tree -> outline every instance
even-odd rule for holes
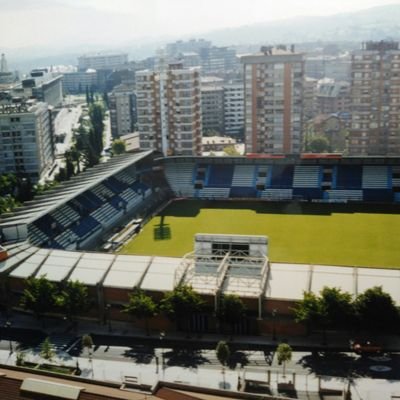
[[[40,355],[47,360],[50,360],[54,357],[55,353],[53,347],[53,346],[50,341],[49,337],[47,337],[43,342],[41,345],[41,350]]]
[[[68,180],[71,176],[75,175],[75,169],[74,164],[73,155],[72,151],[66,151],[64,154],[65,161],[65,165],[66,179]]]
[[[103,147],[104,115],[104,110],[102,105],[98,103],[92,103],[89,109],[89,115],[91,124],[91,128],[88,133],[88,146],[93,155],[96,159],[98,164]]]
[[[297,303],[293,310],[296,322],[300,322],[305,324],[308,332],[313,329],[321,325],[326,318],[325,310],[320,300],[314,293],[310,292],[303,292],[303,299]]]
[[[380,286],[368,289],[358,296],[355,302],[355,307],[361,326],[365,329],[375,333],[382,332],[398,331],[399,323],[400,319],[399,312],[392,298],[388,293],[384,292]]]
[[[136,287],[133,292],[129,297],[129,302],[122,311],[128,313],[134,317],[141,320],[144,319],[145,323],[146,334],[149,335],[149,331],[148,320],[156,315],[157,311],[157,306],[151,297],[145,294],[144,291]]]
[[[354,323],[355,313],[351,295],[347,292],[343,292],[338,288],[332,288],[324,287],[320,293],[322,302],[321,306],[326,316],[326,323],[329,328],[349,328]]]
[[[86,311],[89,307],[88,290],[86,286],[82,283],[78,281],[68,281],[63,288],[57,298],[57,304],[70,321],[74,322],[75,317],[80,314]]]
[[[82,336],[82,340],[81,342],[83,347],[87,349],[88,353],[88,357],[91,358],[91,351],[94,345],[92,337],[89,335],[87,334]]]
[[[286,371],[286,363],[292,359],[292,350],[291,346],[285,343],[280,343],[282,344],[279,344],[276,351],[278,360],[279,363],[283,365],[283,377],[285,377]]]
[[[220,307],[218,315],[220,320],[230,325],[231,329],[231,334],[235,333],[234,332],[234,328],[235,324],[239,322],[245,315],[246,308],[243,302],[238,295],[223,295],[221,300]]]
[[[225,341],[219,341],[216,347],[216,355],[220,363],[224,366],[225,366],[230,356],[230,349],[228,345]]]
[[[217,343],[216,351],[216,355],[218,359],[222,366],[223,381],[223,385],[225,389],[225,366],[230,356],[230,350],[228,345],[225,341],[221,341]]]
[[[308,144],[308,149],[313,153],[321,153],[328,152],[330,149],[329,140],[324,136],[319,136],[321,135],[311,138]]]
[[[230,145],[228,146],[227,146],[223,149],[224,153],[228,156],[239,156],[240,154],[236,149],[234,145]]]
[[[174,288],[174,290],[165,294],[160,304],[160,309],[172,320],[177,322],[179,328],[183,320],[186,325],[185,328],[189,330],[189,323],[191,318],[194,313],[199,312],[202,308],[204,303],[200,296],[193,290],[191,286],[181,284]]]
[[[23,292],[21,299],[21,305],[24,309],[32,311],[39,320],[46,312],[51,311],[55,309],[56,299],[56,288],[55,284],[47,280],[45,276],[42,276],[38,278],[32,277],[27,279],[26,282],[27,287]]]
[[[126,146],[125,141],[124,141],[120,139],[115,139],[112,144],[112,153],[116,155],[117,155],[125,153],[126,149]]]

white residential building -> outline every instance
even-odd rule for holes
[[[54,149],[52,137],[53,131],[53,123],[48,105],[42,102],[32,101],[12,102],[0,104],[0,173],[16,173],[25,174],[34,182],[42,178],[47,171],[51,168],[54,162]]]
[[[183,68],[182,64],[172,64],[167,67],[160,67],[159,71],[144,70],[136,73],[136,83],[138,128],[140,136],[140,145],[143,150],[153,149],[161,152],[165,155],[201,155],[202,147],[201,139],[202,135],[201,101],[200,84],[200,71],[198,67]]]

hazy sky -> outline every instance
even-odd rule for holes
[[[278,0],[197,0],[0,0],[0,47],[6,48],[32,46],[44,46],[57,44],[72,46],[76,43],[101,43],[110,45],[138,38],[156,38],[160,39],[204,32],[221,28],[306,15],[326,15],[363,9],[388,4],[399,4],[400,0]]]

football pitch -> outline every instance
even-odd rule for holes
[[[147,223],[140,234],[121,249],[120,254],[132,254],[180,257],[193,250],[195,233],[211,233],[257,235],[266,235],[269,239],[269,257],[271,261],[281,262],[379,267],[400,268],[400,208],[393,206],[337,204],[236,202],[228,201],[203,201],[187,200],[174,202]]]

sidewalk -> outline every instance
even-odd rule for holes
[[[298,393],[316,392],[320,384],[323,389],[343,390],[348,384],[347,378],[325,377],[318,378],[315,374],[297,371],[294,378],[291,369],[287,370],[285,380],[281,374],[281,369],[270,367],[250,367],[222,370],[222,366],[214,365],[202,365],[195,368],[187,368],[176,366],[158,365],[154,363],[146,364],[134,363],[130,360],[118,361],[95,358],[91,361],[86,357],[74,357],[60,351],[51,363],[75,367],[78,361],[83,378],[122,383],[126,380],[149,386],[154,386],[158,380],[219,389],[237,390],[239,377],[241,381],[252,380],[266,383],[269,369],[270,373],[270,388],[272,393],[278,394],[278,383],[288,382],[295,378],[295,385]],[[392,395],[400,395],[400,381],[361,378],[354,380],[351,389],[354,399],[369,399],[390,400]],[[148,338],[143,330],[133,329],[132,324],[112,322],[112,333],[107,325],[103,325],[93,322],[84,321],[79,323],[76,336],[92,332],[98,334]],[[174,340],[193,342],[216,342],[222,339],[230,339],[219,335],[204,335],[190,339],[179,333],[167,333],[163,341]],[[40,323],[31,316],[14,314],[10,319],[13,328],[42,329]],[[249,337],[234,336],[234,343],[267,345],[276,346],[277,342],[268,337]],[[320,337],[306,338],[289,338],[288,342],[293,346],[320,347]],[[65,332],[66,324],[57,320],[48,319],[46,323],[46,333],[53,334]],[[7,365],[16,365],[16,352],[11,353],[7,350],[0,350],[0,363]],[[327,345],[326,348],[336,348],[340,345],[348,348],[346,338],[338,338]],[[26,361],[37,362],[43,361],[39,355],[27,350]],[[156,340],[160,337],[155,331],[150,337]],[[0,321],[0,326],[4,326],[6,321],[3,317]],[[393,338],[389,338],[394,343],[399,343]]]
[[[234,344],[275,347],[282,341],[285,341],[291,345],[294,350],[328,350],[349,351],[349,336],[346,334],[327,335],[327,344],[322,344],[322,339],[321,335],[315,334],[308,336],[293,336],[277,337],[277,340],[272,340],[272,336],[248,336],[234,335],[231,339],[230,335],[212,334],[194,334],[189,338],[184,332],[166,332],[163,341],[173,340],[181,342],[196,343],[200,342],[205,343],[216,343],[221,340],[225,340]],[[70,331],[74,335],[79,336],[89,333],[108,336],[119,336],[157,340],[159,340],[160,332],[152,330],[150,335],[146,335],[144,329],[137,328],[131,322],[122,322],[112,321],[111,326],[111,332],[108,324],[102,324],[92,321],[80,321],[74,332]],[[64,333],[68,327],[67,323],[59,319],[52,319],[46,318],[45,329],[35,317],[28,315],[15,313],[10,319],[13,328],[22,328],[37,329],[49,334],[60,333]],[[400,352],[400,337],[393,335],[386,335],[381,337],[381,344],[384,350],[390,352]],[[0,319],[0,326],[4,326],[7,320],[4,317]]]

